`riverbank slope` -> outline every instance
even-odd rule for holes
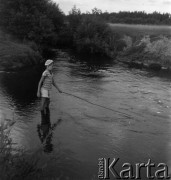
[[[39,63],[42,61],[42,58],[39,52],[33,44],[28,44],[20,43],[14,40],[8,35],[0,31],[0,70],[15,70],[26,67],[29,67]]]

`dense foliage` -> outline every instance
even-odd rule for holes
[[[72,10],[70,12],[68,17],[68,21],[71,34],[72,34],[73,44],[79,53],[80,52],[92,54],[97,54],[106,56],[113,57],[117,54],[117,52],[123,49],[125,45],[125,44],[121,39],[120,35],[113,32],[109,26],[98,16],[99,10],[95,8],[95,9],[92,10],[92,16],[89,16],[89,14],[81,14],[81,11],[74,6]]]
[[[99,21],[95,19],[88,18],[84,18],[80,26],[79,25],[75,34],[74,40],[78,50],[84,52],[94,54],[98,54],[105,55],[113,57],[113,55],[115,55],[119,49],[119,46],[117,45],[121,44],[120,42],[122,41],[120,36],[117,34],[111,31],[111,28],[103,22]],[[124,43],[123,46],[124,48]]]
[[[9,33],[13,35],[21,40],[28,40],[36,42],[38,44],[47,44],[51,45],[55,44],[55,40],[57,39],[58,32],[59,32],[63,25],[63,14],[59,8],[56,4],[49,0],[36,0],[32,1],[24,0],[0,0],[1,7],[0,12],[0,26],[4,31]]]

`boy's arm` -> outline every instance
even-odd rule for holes
[[[40,80],[38,85],[37,96],[40,97],[40,90],[42,83],[44,80],[45,76],[42,76]]]
[[[52,79],[52,83],[57,90],[61,93],[62,93],[62,92],[55,82],[53,77]]]

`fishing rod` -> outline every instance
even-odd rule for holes
[[[92,102],[88,100],[75,95],[65,92],[62,91],[62,93],[67,95],[70,96],[74,97],[81,100],[93,105],[96,106],[109,110],[114,112],[117,113],[121,114],[128,118],[132,117],[131,116],[125,113],[119,112],[121,111],[114,110],[110,108],[97,104]]]

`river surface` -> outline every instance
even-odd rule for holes
[[[113,61],[105,59],[91,61],[91,59],[78,57],[72,54],[72,58],[60,58],[56,57],[53,71],[55,80],[60,88],[65,92],[72,94],[87,100],[101,106],[97,106],[72,96],[65,94],[59,94],[54,87],[51,94],[50,117],[45,117],[51,121],[42,119],[40,111],[40,100],[36,96],[37,87],[42,71],[42,70],[33,69],[19,72],[0,72],[0,109],[6,114],[7,118],[11,118],[14,110],[14,117],[17,122],[14,127],[11,135],[14,141],[19,147],[31,152],[39,152],[41,164],[44,168],[45,177],[59,177],[62,179],[86,180],[97,179],[99,158],[120,158],[116,168],[118,171],[122,169],[122,164],[128,162],[135,166],[135,163],[147,163],[149,159],[157,165],[160,163],[165,163],[171,168],[171,120],[170,116],[171,104],[171,79],[168,75],[136,69],[131,69],[114,63]],[[114,178],[110,172],[111,179]]]

